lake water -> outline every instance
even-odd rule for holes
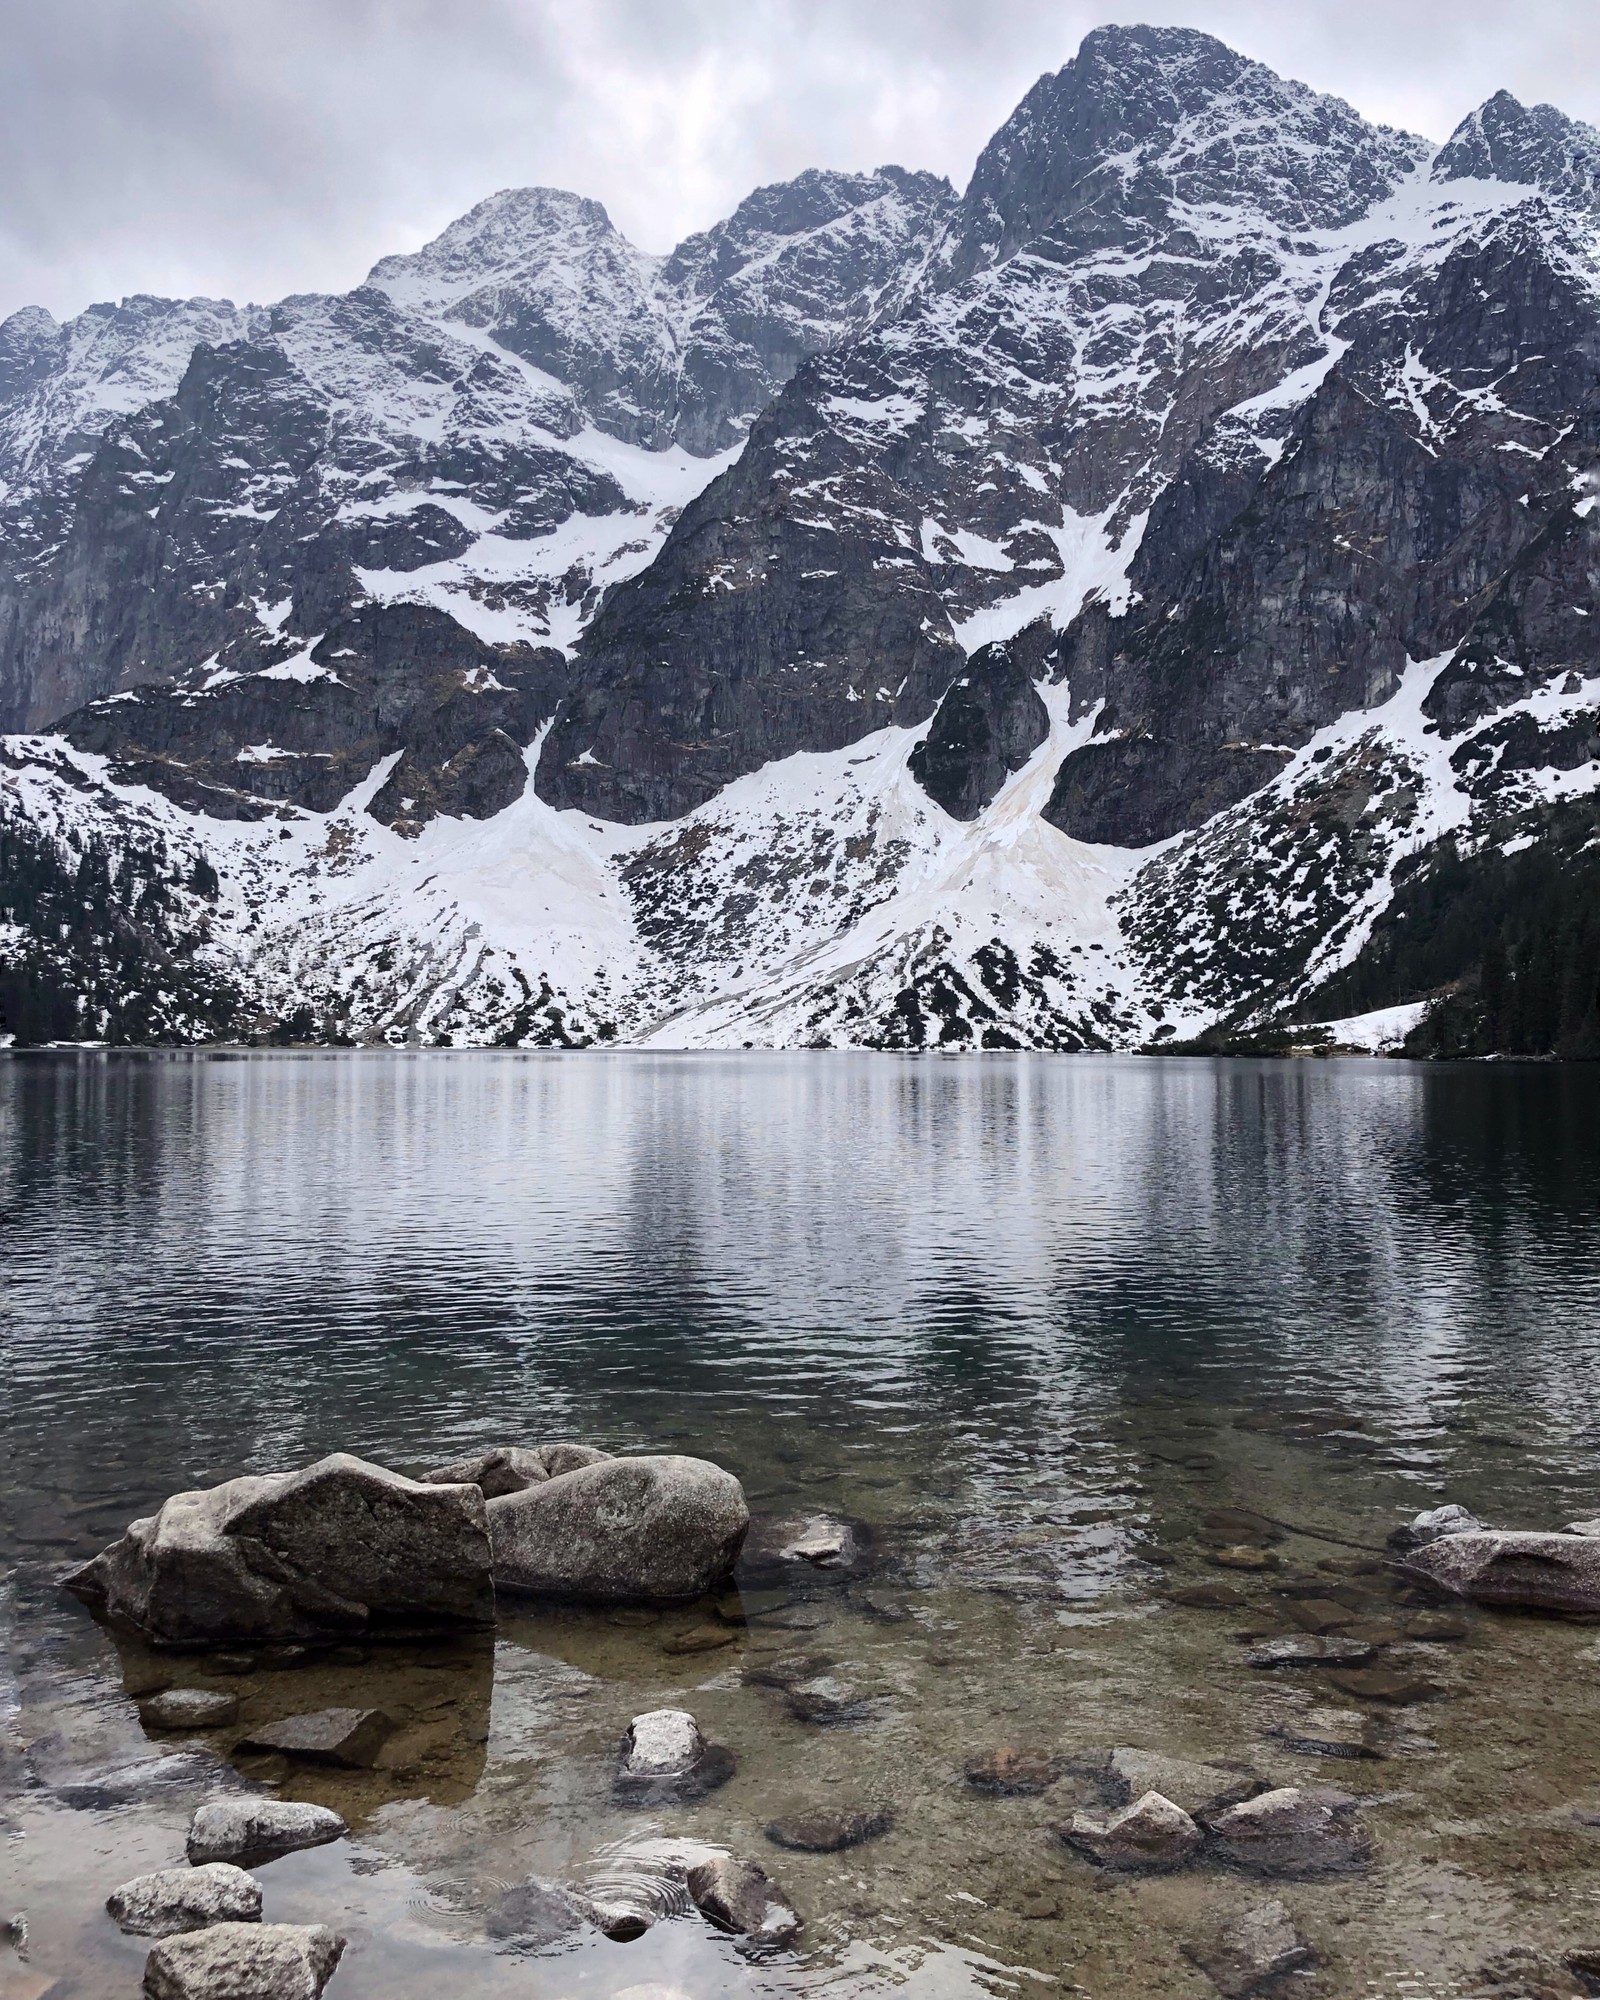
[[[148,1768],[175,1750],[225,1758],[239,1729],[190,1740],[146,1735],[135,1699],[171,1680],[240,1693],[247,1721],[338,1703],[386,1706],[405,1726],[394,1768],[355,1773],[246,1766],[251,1777],[344,1811],[353,1839],[263,1867],[268,1920],[330,1922],[350,1938],[334,2000],[752,1994],[1214,1993],[1181,1948],[1217,1916],[1280,1895],[1322,1961],[1297,1993],[1413,1996],[1484,1991],[1483,1961],[1508,1948],[1600,1950],[1600,1627],[1469,1611],[1442,1623],[1381,1562],[1389,1529],[1446,1498],[1504,1524],[1552,1527],[1600,1508],[1600,1073],[1581,1067],[994,1057],[425,1054],[32,1055],[0,1061],[3,1436],[0,1465],[0,1917],[26,1912],[29,1955],[0,1972],[56,1999],[137,1993],[145,1950],[103,1915],[107,1891],[139,1870],[180,1860],[189,1813],[217,1780],[205,1761]],[[170,1492],[347,1449],[409,1471],[495,1443],[559,1438],[710,1456],[741,1476],[755,1511],[850,1516],[871,1535],[871,1573],[737,1615],[508,1609],[492,1642],[252,1663],[231,1676],[114,1644],[55,1580]],[[1244,1764],[1273,1783],[1335,1784],[1360,1795],[1376,1856],[1353,1875],[1266,1884],[1206,1863],[1167,1877],[1108,1876],[1054,1831],[1099,1796],[1092,1768],[1112,1745]],[[763,1862],[805,1916],[799,1949],[757,1961],[674,1902],[643,1938],[539,1953],[495,1933],[505,1888],[533,1876],[654,1894],[651,1841],[712,1840]],[[732,1782],[699,1803],[639,1812],[611,1800],[616,1742],[635,1712],[684,1705],[740,1760]],[[1306,1600],[1334,1603],[1427,1698],[1390,1704],[1245,1664],[1243,1636],[1298,1631]],[[772,1818],[812,1804],[889,1814],[891,1831],[832,1856],[783,1852],[765,1837]],[[796,1655],[861,1698],[858,1720],[824,1728],[793,1713],[773,1664]],[[997,1799],[967,1782],[968,1761],[1005,1744],[1056,1760],[1048,1790]],[[1287,1747],[1307,1710],[1363,1714],[1374,1757],[1336,1762]],[[1231,1567],[1241,1528],[1218,1509],[1260,1514],[1267,1569]]]

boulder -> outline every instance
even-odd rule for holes
[[[732,1572],[750,1519],[739,1482],[719,1467],[697,1458],[664,1455],[606,1459],[583,1465],[487,1503],[495,1580],[502,1587],[572,1602],[666,1604],[692,1601],[718,1586]],[[446,1487],[445,1492],[477,1490]]]
[[[239,1698],[226,1692],[180,1688],[166,1690],[141,1703],[139,1711],[141,1721],[147,1729],[155,1731],[198,1730],[228,1726],[238,1718]]]
[[[1412,1521],[1392,1531],[1387,1539],[1389,1548],[1404,1553],[1426,1546],[1447,1535],[1484,1531],[1484,1524],[1463,1507],[1453,1503],[1417,1514]]]
[[[124,1933],[157,1938],[194,1931],[222,1922],[257,1923],[262,1915],[262,1890],[253,1877],[237,1866],[215,1862],[201,1866],[165,1869],[136,1877],[112,1892],[105,1907]]]
[[[187,1856],[193,1865],[229,1861],[241,1867],[254,1867],[288,1853],[344,1838],[349,1829],[341,1815],[321,1806],[275,1799],[241,1798],[214,1802],[200,1807],[193,1816],[187,1840]]]
[[[893,1829],[893,1815],[886,1809],[858,1810],[834,1810],[821,1808],[801,1810],[770,1822],[766,1829],[767,1838],[780,1847],[798,1852],[831,1853],[846,1850],[886,1834]]]
[[[1060,1776],[1061,1768],[1058,1760],[1047,1751],[1023,1746],[1005,1745],[970,1758],[964,1768],[964,1779],[973,1790],[992,1797],[1034,1795],[1043,1792]]]
[[[719,1928],[767,1946],[788,1943],[800,1929],[800,1919],[780,1889],[757,1864],[720,1853],[687,1871],[688,1890],[698,1909]]]
[[[334,1708],[292,1716],[260,1727],[235,1745],[237,1751],[262,1754],[279,1754],[298,1761],[359,1769],[372,1767],[381,1748],[397,1727],[395,1720],[379,1709]]]
[[[1487,1605],[1576,1613],[1600,1612],[1600,1536],[1527,1532],[1485,1531],[1449,1534],[1409,1553],[1402,1566],[1406,1573],[1423,1578],[1459,1596]]]
[[[345,1940],[325,1927],[226,1923],[158,1943],[147,1959],[143,1989],[146,2000],[319,2000],[343,1953]]]
[[[1280,1901],[1271,1900],[1218,1924],[1201,1939],[1183,1944],[1183,1952],[1210,1978],[1227,2000],[1242,2000],[1272,1980],[1312,1964],[1315,1957]]]
[[[1258,1872],[1291,1874],[1325,1872],[1355,1866],[1371,1857],[1371,1842],[1354,1816],[1358,1802],[1342,1792],[1281,1787],[1209,1816],[1207,1824],[1214,1843],[1223,1858]]]
[[[566,1442],[525,1447],[502,1446],[471,1458],[429,1470],[421,1475],[422,1482],[438,1484],[470,1484],[478,1487],[487,1500],[526,1490],[567,1472],[606,1459],[611,1455],[594,1448]]]
[[[1152,1790],[1194,1816],[1236,1803],[1265,1788],[1262,1778],[1248,1766],[1191,1760],[1131,1747],[1113,1748],[1104,1765],[1094,1772],[1111,1803],[1124,1806]]]
[[[224,1645],[242,1640],[300,1640],[490,1624],[494,1608],[485,1502],[476,1486],[418,1483],[346,1454],[334,1454],[299,1472],[242,1478],[169,1498],[155,1516],[132,1523],[122,1539],[65,1579],[66,1587],[114,1620],[133,1624],[158,1645]]]
[[[1187,1812],[1152,1790],[1107,1819],[1078,1813],[1062,1831],[1062,1839],[1103,1865],[1122,1868],[1169,1869],[1183,1865],[1203,1843],[1201,1829]]]
[[[734,1753],[705,1739],[693,1715],[683,1710],[662,1709],[635,1716],[622,1742],[620,1765],[613,1786],[613,1796],[621,1803],[636,1805],[689,1800],[702,1797],[728,1780],[737,1768]]]

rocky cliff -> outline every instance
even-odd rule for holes
[[[64,326],[25,312],[0,332],[0,682],[12,724],[0,812],[18,883],[93,849],[110,873],[167,884],[150,961],[193,966],[168,1010],[97,974],[20,889],[6,903],[9,992],[54,995],[83,1035],[279,1034],[466,1042],[1141,1047],[1310,1019],[1344,995],[1460,1006],[1474,961],[1432,986],[1392,935],[1420,877],[1572,839],[1564,814],[1599,782],[1600,135],[1501,92],[1439,146],[1385,129],[1187,29],[1110,28],[1035,86],[983,153],[963,196],[927,174],[804,174],[660,259],[633,250],[594,203],[541,189],[493,197],[416,255],[384,259],[354,293],[263,308],[131,299]]]

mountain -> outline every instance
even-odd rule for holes
[[[1104,28],[1034,87],[986,148],[963,195],[924,173],[803,174],[660,259],[634,251],[595,203],[543,189],[497,196],[348,295],[253,307],[131,299],[62,327],[26,311],[0,330],[0,684],[16,734],[0,743],[0,1009],[25,1038],[274,1037],[556,1044],[1137,1047],[1302,1035],[1301,1023],[1388,1008],[1483,1040],[1485,935],[1450,912],[1484,909],[1513,983],[1562,982],[1565,1046],[1595,1006],[1586,904],[1550,890],[1537,939],[1511,880],[1572,881],[1599,783],[1600,134],[1500,92],[1439,146],[1381,127],[1189,29]]]

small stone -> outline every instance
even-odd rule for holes
[[[1452,1503],[1417,1514],[1412,1521],[1392,1531],[1387,1539],[1389,1547],[1398,1551],[1407,1552],[1423,1547],[1447,1535],[1481,1532],[1485,1525],[1459,1504]]]
[[[816,1631],[828,1622],[828,1613],[820,1607],[806,1604],[792,1604],[763,1617],[760,1621],[762,1629],[794,1631]]]
[[[1318,1708],[1290,1718],[1276,1725],[1272,1732],[1288,1749],[1304,1754],[1346,1759],[1374,1759],[1381,1755],[1370,1740],[1371,1725],[1366,1716],[1357,1711]]]
[[[1200,1524],[1203,1531],[1227,1544],[1247,1543],[1258,1547],[1284,1540],[1284,1531],[1268,1517],[1249,1509],[1220,1508],[1207,1511],[1202,1515]]]
[[[1341,1691],[1358,1699],[1398,1706],[1412,1705],[1437,1698],[1443,1691],[1438,1684],[1421,1676],[1403,1674],[1382,1666],[1376,1666],[1358,1671],[1333,1673],[1330,1677],[1332,1684]]]
[[[789,1942],[799,1930],[800,1919],[781,1891],[757,1864],[727,1855],[719,1855],[688,1870],[688,1891],[699,1909],[716,1927],[770,1946]]]
[[[1329,1790],[1307,1791],[1282,1786],[1209,1817],[1210,1833],[1223,1856],[1241,1866],[1268,1873],[1317,1873],[1354,1866],[1370,1857],[1371,1843],[1353,1816],[1357,1802],[1347,1794]]]
[[[1255,1669],[1351,1668],[1364,1666],[1373,1659],[1375,1650],[1372,1645],[1348,1638],[1308,1637],[1267,1641],[1245,1653],[1245,1663]]]
[[[1112,1867],[1166,1869],[1182,1866],[1198,1849],[1202,1839],[1201,1829],[1187,1812],[1152,1790],[1107,1819],[1076,1813],[1061,1837],[1103,1865]]]
[[[165,1869],[133,1878],[111,1893],[105,1907],[124,1933],[155,1938],[196,1931],[218,1923],[259,1923],[262,1907],[262,1889],[250,1874],[231,1864],[214,1863],[201,1866]]]
[[[1273,1899],[1216,1926],[1205,1938],[1181,1946],[1185,1953],[1212,1981],[1227,2000],[1241,2000],[1271,1980],[1314,1963],[1314,1954],[1297,1931],[1283,1903]]]
[[[1017,1907],[1017,1914],[1025,1920],[1033,1921],[1052,1920],[1059,1917],[1061,1909],[1059,1899],[1052,1895],[1042,1893],[1024,1897]]]
[[[1569,1960],[1564,1964],[1528,1946],[1513,1946],[1493,1955],[1478,1968],[1477,1978],[1482,1984],[1475,1990],[1496,2000],[1579,2000],[1589,1992],[1588,1984],[1577,1975]]]
[[[283,1755],[299,1761],[353,1768],[371,1768],[381,1747],[397,1726],[391,1717],[377,1709],[335,1708],[288,1717],[257,1729],[235,1746],[240,1751]]]
[[[255,1670],[256,1662],[254,1656],[247,1653],[231,1652],[220,1652],[210,1655],[207,1664],[213,1672],[231,1676],[241,1676],[250,1674]]]
[[[745,1685],[767,1687],[785,1690],[825,1674],[835,1663],[831,1656],[816,1654],[784,1654],[757,1658],[744,1668],[742,1678]]]
[[[147,1960],[144,1978],[145,2000],[319,2000],[342,1955],[345,1940],[325,1927],[223,1923],[195,1933],[169,1938],[156,1945]]]
[[[1164,1593],[1168,1601],[1184,1607],[1213,1610],[1229,1610],[1243,1608],[1249,1601],[1238,1588],[1219,1582],[1169,1587]]]
[[[909,1607],[902,1603],[875,1593],[861,1592],[851,1592],[849,1600],[853,1607],[881,1623],[898,1624],[909,1622],[913,1615]]]
[[[141,1721],[147,1729],[158,1731],[200,1730],[227,1726],[238,1718],[239,1698],[226,1692],[184,1688],[166,1690],[142,1703],[139,1710]]]
[[[1279,1568],[1279,1559],[1267,1549],[1245,1545],[1233,1545],[1213,1548],[1207,1558],[1214,1565],[1241,1571],[1260,1572]]]
[[[894,1825],[892,1813],[885,1809],[873,1810],[837,1811],[823,1808],[800,1811],[770,1822],[766,1829],[767,1837],[780,1847],[800,1852],[833,1853],[857,1846],[888,1833]]]
[[[662,1641],[661,1650],[668,1655],[683,1656],[718,1650],[734,1643],[737,1634],[725,1627],[703,1625],[670,1636]]]
[[[693,1716],[684,1710],[662,1709],[635,1716],[623,1741],[621,1763],[614,1785],[614,1795],[621,1803],[636,1804],[693,1799],[704,1795],[732,1777],[737,1762],[730,1751],[707,1742]]]
[[[877,1711],[878,1703],[872,1698],[830,1676],[824,1676],[791,1686],[787,1698],[789,1710],[796,1720],[822,1727],[854,1725],[871,1719]]]
[[[972,1789],[988,1796],[1034,1795],[1045,1791],[1060,1774],[1059,1763],[1049,1753],[1035,1748],[1006,1745],[980,1754],[968,1761],[964,1769],[965,1780]]]
[[[1286,1614],[1292,1622],[1313,1635],[1321,1636],[1347,1628],[1355,1622],[1355,1614],[1349,1609],[1329,1599],[1309,1598],[1287,1602],[1284,1608]]]
[[[214,1862],[231,1862],[243,1867],[252,1867],[294,1851],[325,1844],[345,1836],[349,1830],[342,1816],[322,1806],[284,1800],[246,1798],[220,1801],[201,1806],[193,1816],[186,1845],[189,1861],[196,1866]]]
[[[1446,1613],[1421,1612],[1406,1621],[1403,1631],[1406,1638],[1419,1643],[1455,1643],[1469,1638],[1471,1629],[1466,1621]]]

